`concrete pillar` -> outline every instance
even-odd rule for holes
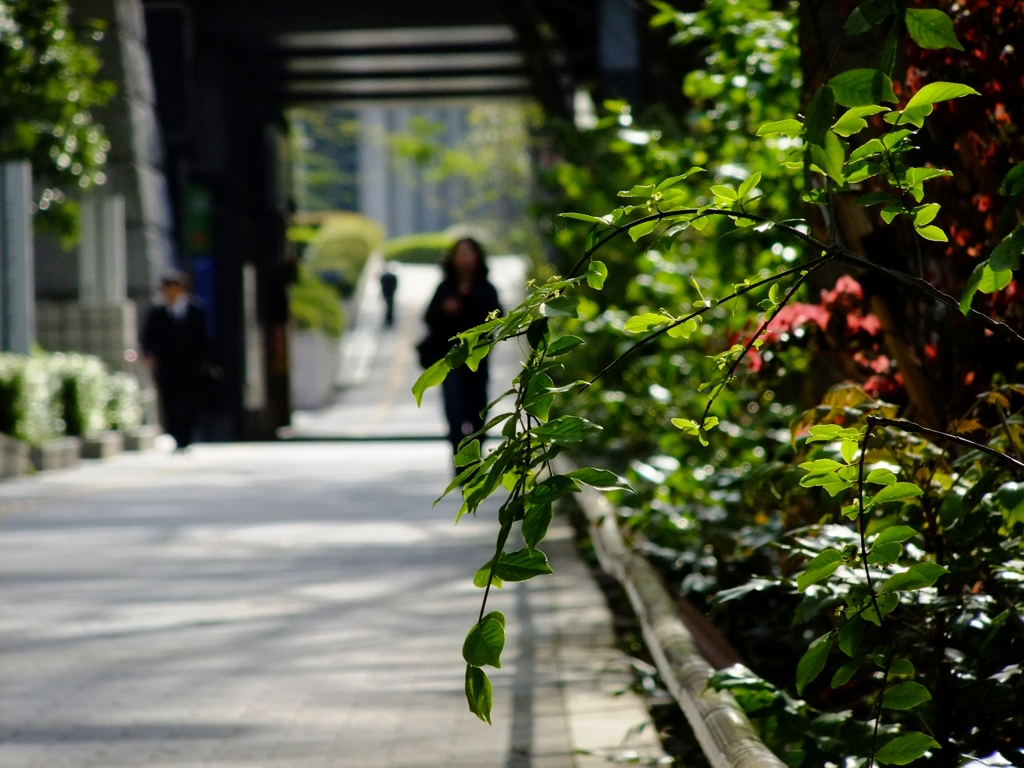
[[[27,161],[0,163],[0,346],[5,351],[26,354],[31,351],[35,340],[35,300],[33,243],[31,218],[32,188],[31,164]]]
[[[124,303],[127,297],[127,273],[125,203],[124,196],[119,194],[103,196],[95,194],[83,199],[81,210],[81,242],[79,252],[79,300],[84,306],[118,305]]]
[[[388,179],[390,172],[386,142],[387,130],[385,109],[381,107],[369,106],[358,109],[359,132],[358,159],[359,213],[377,221],[385,230],[388,236],[392,236],[396,233],[388,231],[389,220],[388,215]]]

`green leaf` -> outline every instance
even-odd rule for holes
[[[868,124],[864,117],[888,111],[887,107],[872,104],[850,108],[836,121],[832,128],[835,133],[843,137],[853,135],[866,128]]]
[[[755,172],[742,182],[737,192],[739,198],[743,199],[757,186],[763,175],[759,172]]]
[[[577,318],[577,313],[578,299],[573,296],[560,296],[548,300],[540,306],[540,311],[543,316],[548,318],[558,316],[563,316]]]
[[[848,37],[855,37],[865,33],[895,11],[893,0],[865,0],[849,16],[844,26],[844,31]]]
[[[476,587],[483,589],[487,587],[488,581],[490,581],[492,587],[500,589],[503,584],[502,580],[496,576],[491,576],[491,562],[479,568],[474,577],[473,582]]]
[[[553,401],[553,395],[550,390],[553,385],[552,379],[544,373],[538,372],[531,377],[525,394],[523,398],[523,408],[529,413],[542,421],[546,421],[549,415],[549,411]]]
[[[808,564],[806,568],[797,578],[798,591],[803,592],[811,585],[828,577],[843,563],[843,557],[839,551],[831,548],[825,550],[818,555]]]
[[[462,467],[481,461],[480,441],[475,439],[463,446],[454,457],[454,465],[457,467]]]
[[[532,550],[538,543],[544,539],[553,516],[552,507],[550,503],[529,506],[522,524],[522,534],[527,547]]]
[[[472,628],[465,639],[462,651],[464,659],[470,664],[477,667],[488,665],[500,668],[500,655],[503,649],[505,641],[504,624],[504,616],[497,612],[493,612],[484,617],[481,621]],[[500,621],[494,614],[501,616]]]
[[[885,744],[879,749],[875,756],[876,761],[882,764],[906,765],[921,757],[927,750],[940,748],[939,744],[931,737],[921,732],[912,732],[898,736]]]
[[[586,280],[589,286],[597,290],[601,290],[608,275],[608,268],[603,262],[596,260],[591,260],[586,277]]]
[[[1002,240],[993,250],[989,258],[989,265],[992,271],[997,273],[1003,271],[1020,269],[1021,255],[1024,251],[1024,224],[1018,224],[1007,237]]]
[[[655,185],[634,185],[629,191],[618,191],[618,197],[646,198],[650,197],[655,190]]]
[[[643,333],[652,329],[666,324],[672,322],[672,318],[664,315],[652,313],[646,313],[630,318],[625,324],[623,330],[629,333]]]
[[[538,575],[551,574],[552,572],[545,555],[538,550],[525,548],[515,552],[502,554],[495,567],[496,575],[508,582],[519,582],[531,579]]]
[[[917,682],[907,681],[891,687],[885,691],[882,701],[882,707],[899,710],[907,710],[925,701],[931,700],[932,696],[926,688]]]
[[[620,489],[632,490],[628,483],[613,472],[603,469],[587,467],[568,472],[568,476],[581,483],[602,491],[608,491]]]
[[[659,220],[655,219],[656,220],[647,221],[630,227],[628,231],[631,239],[635,242],[642,237],[651,233],[657,228],[660,222]]]
[[[986,269],[991,273],[991,269],[986,260],[976,265],[969,277],[959,303],[959,308],[962,314],[966,316],[970,313],[974,295],[978,292]]]
[[[493,694],[491,684],[486,674],[478,667],[471,665],[467,665],[465,684],[465,691],[470,711],[487,724],[491,724],[490,714],[492,705]]]
[[[692,167],[685,172],[685,173],[667,178],[660,182],[655,189],[657,193],[674,186],[680,182],[697,173],[706,172],[706,169],[699,167]]]
[[[862,664],[862,660],[858,659],[852,659],[841,666],[834,674],[830,684],[833,689],[837,689],[846,684],[858,670]]]
[[[948,237],[942,229],[933,225],[928,225],[930,226],[918,227],[916,229],[917,234],[923,238],[931,241],[944,242],[948,242]]]
[[[672,338],[689,339],[692,334],[697,330],[698,325],[695,319],[691,319],[672,327],[667,331],[667,335]]]
[[[841,453],[844,459],[848,464],[852,464],[857,455],[860,448],[859,442],[851,440],[844,440],[841,444]]]
[[[437,362],[425,370],[418,378],[412,388],[412,392],[415,397],[418,406],[421,405],[423,395],[427,388],[439,385],[444,381],[451,369],[445,359],[442,359]]]
[[[886,544],[882,544],[874,547],[868,557],[868,564],[885,565],[896,563],[902,553],[903,549],[901,543],[891,542]]]
[[[564,218],[573,219],[591,223],[597,223],[606,226],[611,224],[603,218],[586,214],[570,212],[564,212],[557,215]]]
[[[830,177],[842,184],[843,179],[842,171],[845,155],[845,151],[841,142],[834,132],[828,130],[825,135],[823,148],[816,145],[810,147],[811,155],[813,162]]]
[[[892,543],[901,543],[920,534],[915,529],[904,525],[895,525],[887,528],[877,535],[872,545],[872,550],[876,547]]]
[[[980,95],[976,90],[966,85],[941,81],[928,84],[922,87],[910,100],[897,121],[911,123],[920,127],[923,123],[923,119],[933,112],[934,104],[945,101],[970,95]]]
[[[859,430],[834,424],[825,424],[823,425],[816,425],[809,428],[808,433],[807,443],[818,442],[829,442],[840,439],[853,440],[859,440],[860,434]],[[838,462],[832,462],[836,468],[840,466]]]
[[[1002,195],[1009,196],[1013,196],[1024,193],[1024,160],[1015,164],[1007,174],[1002,183],[999,190]]]
[[[736,201],[739,197],[738,192],[727,185],[714,185],[710,187],[710,191],[717,197],[729,202]]]
[[[560,417],[533,429],[533,433],[541,440],[559,444],[564,444],[578,442],[602,430],[600,426],[596,425],[580,417],[568,415]]]
[[[891,80],[879,70],[869,69],[854,69],[842,73],[830,79],[829,84],[833,90],[836,103],[848,107],[874,107],[878,111],[885,111],[885,108],[876,108],[874,103],[881,100],[893,102],[898,101],[893,90]]]
[[[862,638],[865,626],[865,622],[861,616],[854,616],[839,630],[838,637],[838,645],[841,651],[851,658],[855,655]]]
[[[952,20],[944,11],[933,9],[907,9],[905,17],[907,29],[910,36],[921,48],[930,49],[938,49],[950,47],[960,51],[965,50],[956,37]]]
[[[893,660],[890,665],[889,674],[890,677],[897,676],[911,676],[915,674],[914,665],[908,660],[901,659],[897,660]]]
[[[757,136],[763,136],[777,134],[782,134],[791,138],[795,138],[803,133],[804,127],[798,120],[792,119],[770,122],[763,125],[757,131]]]
[[[797,693],[802,695],[806,686],[819,676],[825,665],[833,640],[833,633],[829,632],[815,640],[799,660],[796,673],[796,685]]]
[[[534,486],[527,497],[530,504],[550,503],[570,493],[580,492],[580,488],[576,481],[567,475],[555,475]]]
[[[893,575],[882,586],[882,591],[886,592],[907,591],[912,591],[932,586],[940,576],[949,572],[946,568],[935,563],[923,562],[911,566],[907,571]]]
[[[537,349],[544,340],[548,337],[549,331],[549,320],[545,317],[534,319],[527,328],[526,337],[531,349]]]
[[[1012,280],[1013,275],[1012,270],[1003,270],[999,271],[993,270],[990,264],[985,264],[980,281],[977,288],[984,293],[993,293],[1006,287]]]
[[[825,147],[825,137],[830,125],[834,122],[835,102],[835,96],[831,86],[825,85],[818,89],[814,94],[808,106],[808,115],[806,123],[806,137],[808,144]]]
[[[567,335],[561,337],[550,343],[547,350],[547,357],[551,358],[560,356],[566,354],[585,342],[579,337],[571,335]]]
[[[899,501],[920,496],[924,493],[919,487],[912,483],[904,482],[897,482],[882,489],[872,498],[872,502],[876,505],[894,501]]]

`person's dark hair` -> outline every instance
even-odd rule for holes
[[[186,273],[177,269],[168,269],[162,274],[160,282],[161,287],[174,286],[178,286],[187,290],[188,286],[188,277]]]
[[[476,277],[477,282],[485,280],[488,274],[488,270],[486,254],[482,246],[476,239],[467,237],[458,240],[450,249],[445,256],[441,263],[445,278],[448,280],[455,280],[456,276],[454,264],[454,257],[461,244],[468,244],[473,250],[477,256],[478,262],[478,267]]]

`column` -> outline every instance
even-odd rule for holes
[[[0,163],[0,343],[4,351],[29,354],[35,342],[35,324],[34,317],[35,299],[32,226],[31,217],[32,185],[31,164],[27,161]]]

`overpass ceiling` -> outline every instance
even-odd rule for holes
[[[236,52],[238,65],[264,80],[272,94],[285,101],[330,100],[334,101],[395,100],[469,96],[535,96],[555,111],[567,111],[574,83],[587,78],[593,71],[595,0],[391,0],[387,2],[350,2],[335,0],[143,0],[149,10],[174,5],[186,8],[197,45]]]

